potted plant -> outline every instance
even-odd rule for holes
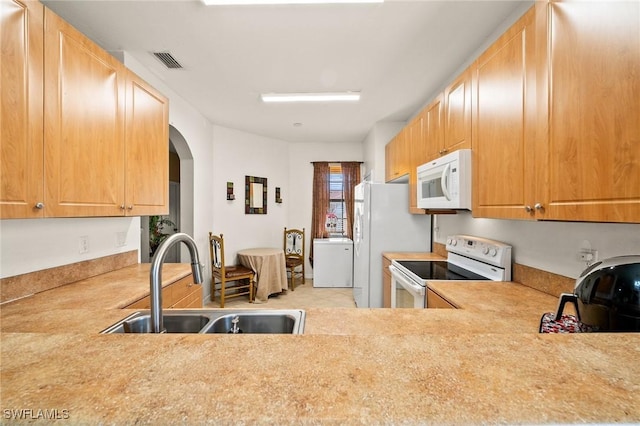
[[[162,216],[154,215],[156,216],[149,216],[149,240],[150,256],[152,259],[157,249],[160,245],[172,232],[168,233],[162,232],[165,230],[165,226],[170,227],[172,231],[177,231],[176,226],[174,222],[167,218]]]

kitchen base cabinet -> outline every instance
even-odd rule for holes
[[[383,308],[391,308],[391,283],[392,277],[389,268],[391,264],[391,260],[384,256],[383,255],[382,261],[382,265],[383,271],[382,269],[383,292]]]
[[[431,289],[427,288],[427,308],[444,309],[457,309],[457,307],[449,302]]]
[[[173,308],[203,308],[202,289],[202,285],[193,283],[193,275],[187,276],[162,288],[162,307],[166,309]],[[126,309],[150,309],[150,296],[147,296],[127,306]]]

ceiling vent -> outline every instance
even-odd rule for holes
[[[172,69],[182,69],[183,67],[172,55],[171,53],[167,52],[153,52],[153,55],[163,63],[167,68]]]

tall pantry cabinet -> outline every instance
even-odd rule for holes
[[[29,114],[23,110],[30,128],[43,127],[42,152],[39,159],[35,153],[29,161],[40,164],[44,176],[38,179],[44,190],[40,200],[24,200],[22,212],[13,207],[17,203],[5,195],[21,178],[13,169],[5,173],[4,164],[16,157],[15,140],[5,136],[7,126],[3,92],[2,140],[3,170],[2,218],[25,217],[74,217],[167,214],[168,207],[168,100],[94,43],[51,11],[36,2],[3,1],[3,71],[5,59],[5,21],[11,22],[4,10],[25,10],[23,21],[27,30],[42,33],[40,51],[44,48],[42,66],[37,70],[34,64],[12,58],[10,62],[28,69],[34,80],[41,79],[43,88],[41,95],[44,114]],[[3,84],[14,79],[3,72]],[[16,24],[10,33],[19,38]],[[41,14],[44,18],[36,21]]]

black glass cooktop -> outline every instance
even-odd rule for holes
[[[487,278],[445,261],[396,261],[401,265],[421,278],[425,280],[489,280]]]

